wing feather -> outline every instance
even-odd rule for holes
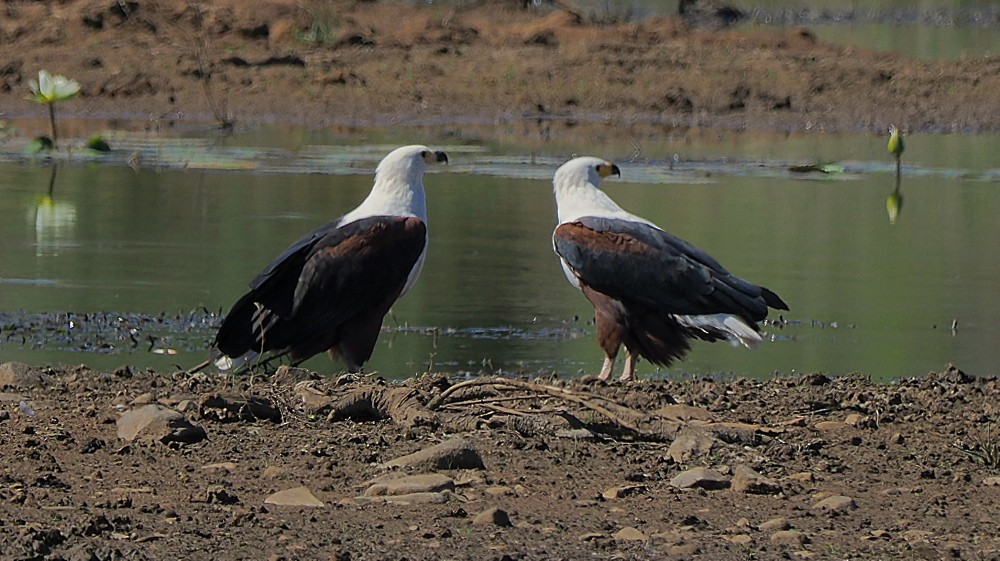
[[[626,302],[632,302],[668,313],[684,315],[734,314],[752,321],[760,321],[766,317],[768,305],[785,310],[784,302],[772,292],[732,275],[709,255],[683,240],[647,224],[618,219],[584,217],[575,222],[561,224],[554,233],[554,246],[556,251],[583,283],[603,293]]]

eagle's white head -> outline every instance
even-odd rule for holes
[[[441,151],[434,151],[423,145],[411,145],[395,149],[383,158],[376,168],[374,185],[370,194],[357,208],[344,216],[343,221],[350,221],[377,215],[402,216],[415,216],[426,222],[426,206],[424,188],[422,181],[429,165],[448,161],[447,155]]]
[[[649,224],[646,220],[625,211],[612,200],[600,188],[601,180],[611,175],[621,176],[620,168],[613,163],[604,159],[593,157],[577,157],[563,164],[554,174],[553,185],[557,206],[558,219],[560,224],[574,221],[585,216],[623,219],[636,221]]]

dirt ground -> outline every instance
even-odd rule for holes
[[[442,376],[418,376],[399,384],[364,378],[323,378],[297,369],[239,381],[210,375],[7,364],[0,366],[0,558],[21,560],[214,559],[487,559],[1000,559],[1000,446],[993,426],[1000,415],[999,383],[949,368],[921,379],[878,385],[859,375],[830,380],[819,374],[761,382],[704,380],[604,384],[589,380],[490,380],[459,385]],[[23,96],[40,68],[75,78],[83,85],[79,98],[65,103],[65,115],[143,119],[152,127],[186,119],[254,123],[354,124],[489,123],[544,118],[607,123],[609,132],[636,123],[794,129],[881,130],[891,122],[909,130],[987,131],[1000,129],[1000,59],[936,62],[819,43],[807,29],[723,30],[691,27],[674,18],[629,22],[583,20],[564,10],[522,11],[501,0],[448,6],[322,0],[5,1],[0,6],[0,119],[45,115]]]

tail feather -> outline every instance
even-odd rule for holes
[[[694,316],[684,315],[676,315],[672,317],[681,325],[691,330],[694,336],[711,341],[725,338],[733,344],[741,344],[749,348],[754,348],[763,341],[756,327],[748,324],[740,317],[728,314],[715,314]]]

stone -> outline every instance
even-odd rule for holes
[[[204,429],[191,423],[183,414],[157,404],[149,404],[138,408],[127,411],[117,420],[117,434],[119,438],[127,442],[137,441],[144,442],[160,442],[166,444],[173,442],[188,444],[196,443],[207,437]]]
[[[491,525],[501,527],[512,527],[513,525],[507,512],[499,508],[490,508],[481,512],[474,517],[471,524],[478,525]]]
[[[865,417],[858,413],[851,413],[845,417],[843,422],[847,425],[856,427],[860,425],[865,421]]]
[[[648,541],[649,537],[644,533],[633,527],[629,526],[621,529],[612,536],[615,540],[622,541]]]
[[[792,527],[791,523],[784,517],[776,517],[764,522],[760,524],[759,529],[763,531],[779,531],[791,529]]]
[[[486,469],[479,452],[474,448],[471,442],[465,439],[453,439],[408,455],[396,458],[381,465],[381,469],[403,468],[426,469]]]
[[[267,497],[264,501],[265,504],[270,504],[282,506],[300,506],[321,507],[326,505],[316,497],[309,488],[302,486],[276,492]]]
[[[778,545],[799,546],[809,543],[809,538],[803,533],[796,530],[782,530],[773,533],[768,540],[772,543]]]
[[[847,426],[845,423],[838,421],[819,421],[814,426],[817,430],[824,431],[834,431],[843,429]]]
[[[701,488],[709,490],[716,490],[726,488],[730,486],[730,480],[719,472],[703,467],[697,467],[685,471],[674,477],[670,482],[671,486],[682,489],[693,488]]]
[[[592,440],[596,439],[596,435],[590,430],[583,428],[579,428],[575,429],[560,429],[555,432],[555,437],[564,438],[575,440]]]
[[[813,510],[823,512],[830,514],[843,514],[857,508],[857,505],[853,499],[849,497],[841,495],[834,495],[825,498],[814,504],[811,508]]]
[[[402,505],[427,504],[442,504],[447,502],[455,495],[447,490],[440,492],[419,492],[396,495],[366,496],[356,497],[355,501],[363,501]]]
[[[770,495],[780,493],[782,490],[781,486],[775,481],[765,477],[746,465],[738,465],[735,470],[731,482],[731,487],[735,492],[750,494]]]
[[[455,487],[454,480],[442,474],[429,473],[389,479],[372,484],[364,492],[364,496],[407,495],[405,494],[439,492],[445,490],[454,491]]]
[[[7,387],[22,389],[37,387],[47,383],[48,377],[24,363],[18,362],[5,362],[0,365],[0,388]]]
[[[983,479],[982,484],[984,486],[989,486],[987,487],[996,486],[1000,486],[1000,476],[988,476]]]
[[[692,427],[686,427],[677,434],[670,446],[667,452],[667,457],[679,464],[687,463],[693,459],[706,456],[711,453],[715,446],[716,438],[703,429]]]
[[[816,481],[815,475],[810,472],[797,472],[799,473],[792,474],[786,477],[786,479],[800,483],[812,483]]]
[[[207,464],[200,467],[201,470],[212,471],[218,470],[221,471],[233,471],[237,468],[237,464],[233,462],[222,462],[218,463]]]
[[[737,534],[739,535],[734,535],[727,538],[729,541],[735,545],[741,546],[750,544],[753,540],[752,536],[745,534]]]
[[[602,493],[602,497],[606,500],[618,499],[648,491],[648,487],[644,485],[625,485],[623,486],[617,486],[609,488]]]
[[[513,488],[506,486],[494,486],[484,489],[485,494],[495,497],[502,496],[511,496],[517,494]]]
[[[150,392],[146,392],[139,395],[131,401],[131,405],[143,405],[152,403],[156,402],[154,394]]]
[[[668,549],[668,553],[671,558],[682,557],[688,557],[696,555],[701,552],[700,546],[696,543],[684,543],[673,545]]]

